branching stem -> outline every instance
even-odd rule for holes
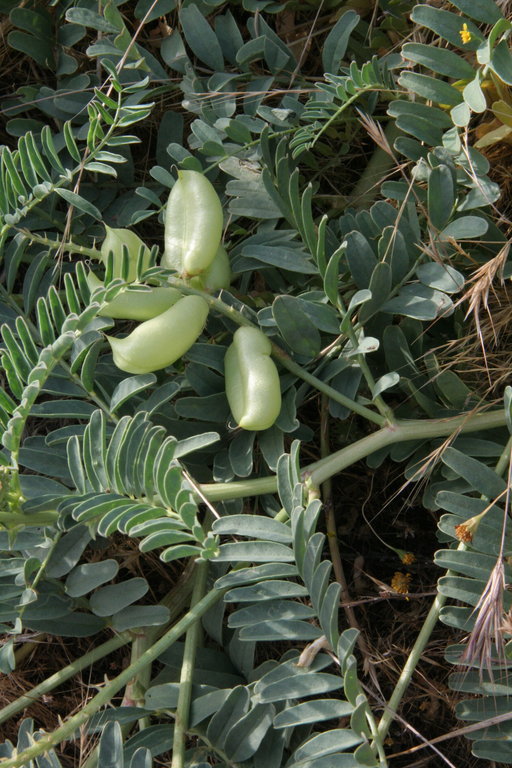
[[[384,427],[377,431],[304,468],[303,475],[308,476],[312,485],[321,485],[327,478],[332,477],[356,462],[385,447],[401,442],[445,437],[457,433],[468,433],[486,429],[493,429],[505,426],[506,420],[504,409],[483,413],[467,413],[460,416],[441,419],[399,421],[393,426]],[[210,501],[219,501],[277,492],[277,480],[275,476],[264,477],[235,482],[201,485],[201,490]]]

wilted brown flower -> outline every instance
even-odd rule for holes
[[[408,594],[410,582],[412,578],[410,574],[405,574],[401,572],[397,571],[394,575],[391,581],[391,588],[396,592],[400,594]]]
[[[462,541],[464,543],[469,543],[473,540],[473,535],[467,525],[463,524],[458,524],[460,525],[455,526],[455,534],[458,540]]]
[[[483,517],[487,510],[470,518],[463,523],[455,526],[455,534],[458,540],[459,540],[466,544],[471,542],[475,533],[478,528],[481,518]]]

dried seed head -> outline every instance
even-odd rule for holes
[[[461,664],[474,665],[482,672],[485,668],[492,676],[493,656],[493,651],[497,652],[499,657],[503,657],[503,642],[501,633],[503,625],[503,593],[505,588],[504,571],[504,560],[499,556],[478,602],[475,607],[476,617],[475,623],[470,635],[469,640],[460,660]]]
[[[509,612],[503,616],[500,628],[499,627],[501,633],[512,635],[512,608]]]

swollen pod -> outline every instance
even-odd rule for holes
[[[178,179],[171,190],[165,212],[165,248],[161,266],[168,269],[174,269],[185,278],[201,274],[208,268],[214,259],[222,237],[223,217],[221,202],[210,181],[201,173],[190,170],[178,171]]]
[[[258,431],[267,429],[273,425],[281,410],[281,398],[279,374],[271,356],[271,345],[269,340],[260,330],[250,327],[240,327],[234,334],[233,341],[225,354],[225,385],[227,398],[234,418],[238,425],[244,429]]]
[[[225,249],[221,244],[217,251],[213,261],[205,272],[198,276],[191,278],[189,282],[192,287],[212,293],[220,290],[229,288],[231,283],[232,275],[229,258]]]
[[[184,354],[195,342],[203,330],[207,317],[209,308],[207,303],[201,296],[185,296],[163,313],[138,325],[127,337],[120,339],[107,336],[112,349],[115,366],[122,370],[134,374],[146,373],[162,369],[172,364]]]

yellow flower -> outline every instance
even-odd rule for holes
[[[470,42],[472,38],[472,36],[468,28],[467,23],[464,23],[461,30],[459,32],[461,39],[463,44],[466,44]]]

